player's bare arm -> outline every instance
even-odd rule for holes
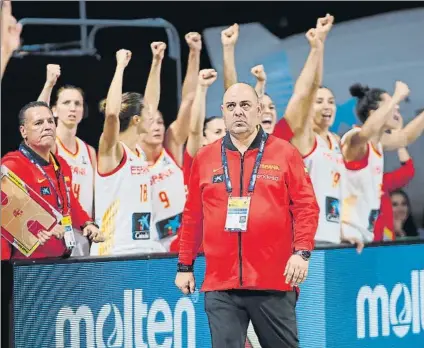
[[[199,72],[198,83],[194,100],[191,110],[191,115],[188,139],[186,149],[188,153],[191,157],[194,157],[203,144],[203,127],[206,115],[206,97],[208,89],[217,79],[217,72],[213,69],[204,69]]]
[[[224,89],[226,90],[233,84],[237,83],[237,75],[235,63],[235,46],[237,42],[239,35],[239,28],[238,24],[234,24],[221,32],[221,40],[223,47],[223,53],[224,75]]]
[[[119,116],[121,107],[123,78],[124,72],[131,58],[132,52],[121,48],[116,54],[117,63],[115,73],[108,92],[106,100],[104,125],[102,134],[99,141],[99,157],[98,161],[99,171],[102,173],[109,172],[118,166],[123,156],[123,150],[122,146],[119,146],[119,133],[120,125]]]
[[[57,82],[57,81],[61,74],[61,69],[60,65],[54,64],[48,64],[46,68],[46,80],[42,90],[37,100],[38,101],[42,101],[50,105],[52,91]]]
[[[255,90],[258,95],[260,99],[264,96],[265,92],[267,76],[266,75],[265,70],[263,65],[258,65],[254,67],[251,70],[252,75],[256,78],[257,81],[255,86]]]
[[[398,130],[394,130],[389,134],[385,133],[382,137],[381,141],[384,149],[389,151],[399,149],[399,148],[408,146],[414,142],[423,134],[424,130],[424,110],[411,121],[404,127]]]
[[[314,134],[312,126],[313,111],[312,106],[316,93],[322,82],[323,56],[325,39],[333,24],[334,18],[328,14],[326,17],[318,19],[316,28],[310,30],[306,33],[306,37],[311,47],[310,52],[304,67],[295,85],[294,91],[286,110],[284,117],[294,133],[293,143],[303,155],[311,151],[314,144]]]
[[[176,118],[167,129],[165,139],[165,146],[177,161],[179,165],[182,165],[182,160],[183,146],[187,141],[189,134],[189,129],[187,126],[190,122],[191,109],[197,86],[197,80],[200,67],[200,56],[202,45],[201,35],[196,32],[191,32],[185,35],[186,42],[189,47],[189,54],[187,70],[182,89],[182,101]]]
[[[1,58],[0,62],[1,66],[1,73],[0,78],[2,78],[7,65],[14,51],[18,49],[20,45],[20,37],[22,29],[22,26],[19,22],[18,24],[16,18],[12,14],[12,6],[11,1],[1,1],[1,12],[0,16],[1,20]]]
[[[189,94],[193,94],[196,90],[197,86],[197,79],[200,68],[200,56],[202,49],[202,39],[200,34],[196,32],[190,32],[185,35],[185,39],[187,44],[189,48],[189,54],[186,75],[183,83],[182,90],[182,99],[186,98]]]
[[[404,83],[398,80],[395,85],[395,91],[393,97],[382,102],[378,109],[371,114],[358,132],[353,133],[347,137],[343,145],[342,150],[344,157],[347,161],[354,161],[362,158],[366,155],[368,141],[371,141],[373,137],[380,136],[382,132],[383,127],[388,119],[392,114],[395,107],[409,95],[409,87]]]
[[[163,42],[151,42],[152,62],[151,67],[144,94],[144,98],[146,102],[150,109],[149,111],[153,114],[158,110],[160,99],[160,90],[161,88],[160,81],[162,62],[164,57],[164,53],[166,49],[166,44]]]

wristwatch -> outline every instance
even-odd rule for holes
[[[311,255],[311,251],[307,250],[297,250],[299,251],[295,251],[294,254],[297,255],[301,256],[305,261],[308,261],[310,259]]]
[[[177,266],[177,272],[186,272],[193,273],[194,267],[194,260],[192,265],[185,265],[181,263],[178,263]]]
[[[99,229],[99,226],[93,221],[88,221],[84,223],[85,224],[80,227],[81,231],[82,231],[89,225],[93,225]]]

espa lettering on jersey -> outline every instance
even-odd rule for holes
[[[276,164],[260,164],[260,167],[258,168],[265,170],[271,170],[278,171],[280,170],[280,166]]]
[[[160,182],[170,177],[174,174],[174,171],[170,168],[169,168],[164,171],[160,173],[156,174],[153,174],[151,177],[151,184],[152,186],[159,182]]]
[[[79,175],[83,176],[87,175],[87,173],[86,168],[81,167],[77,166],[74,166],[70,165],[71,170],[73,175]]]
[[[178,300],[173,311],[166,300],[162,298],[155,299],[150,306],[143,299],[143,289],[126,289],[123,294],[123,303],[118,304],[112,303],[105,303],[96,314],[88,305],[82,305],[75,309],[68,307],[62,307],[56,316],[55,333],[56,347],[81,348],[79,347],[94,348],[116,347],[129,348],[167,347],[182,348],[184,340],[184,347],[191,348],[196,348],[196,322],[194,304],[196,298],[183,296]]]
[[[147,166],[135,165],[131,165],[130,167],[130,171],[131,175],[144,175],[150,172]]]
[[[343,164],[344,162],[342,157],[340,157],[340,152],[336,154],[338,155],[336,156],[334,156],[334,154],[330,152],[322,152],[323,157],[331,161],[335,162],[339,164]]]
[[[387,289],[386,286],[380,284],[374,287],[374,289],[367,285],[361,287],[358,292],[356,302],[357,326],[357,338],[360,339],[394,336],[396,336],[400,339],[408,335],[419,335],[424,329],[424,270],[413,270],[411,273],[411,285],[397,282],[392,289]]]

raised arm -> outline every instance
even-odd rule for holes
[[[217,75],[216,71],[212,69],[206,69],[199,72],[197,89],[191,110],[191,115],[188,139],[186,149],[189,155],[193,158],[202,146],[203,140],[203,127],[206,115],[206,97],[208,88],[216,81]]]
[[[238,24],[234,24],[221,32],[221,40],[223,47],[223,53],[224,75],[224,89],[226,90],[232,85],[238,82],[237,79],[237,75],[235,63],[235,46],[238,39],[239,33],[239,28]]]
[[[264,96],[265,92],[266,82],[267,77],[263,65],[258,65],[254,67],[251,70],[252,75],[255,76],[255,77],[257,81],[255,86],[255,90],[260,100]]]
[[[153,114],[158,110],[160,99],[160,90],[161,86],[160,84],[161,68],[165,50],[166,48],[166,44],[162,42],[151,42],[152,58],[152,62],[151,67],[144,94],[144,98],[146,102],[150,109],[149,111]]]
[[[117,63],[115,73],[107,95],[105,110],[105,118],[103,132],[100,138],[99,145],[99,154],[98,163],[99,171],[104,173],[114,169],[119,163],[123,155],[123,150],[121,146],[118,146],[119,142],[119,137],[120,123],[119,116],[121,108],[122,96],[123,77],[125,69],[131,59],[132,51],[121,49],[116,54]]]
[[[196,32],[191,32],[187,34],[186,33],[185,38],[186,42],[189,47],[189,54],[186,74],[183,85],[182,90],[182,99],[184,99],[191,94],[195,93],[197,86],[197,81],[200,68],[200,56],[202,48],[202,42],[201,35]]]
[[[37,100],[42,101],[50,105],[52,91],[57,81],[61,74],[61,70],[60,65],[52,64],[48,64],[46,70],[46,80],[43,88]]]
[[[186,34],[185,38],[190,50],[186,75],[184,81],[182,95],[182,101],[176,119],[171,124],[167,130],[165,141],[165,147],[169,150],[181,166],[182,163],[182,153],[183,147],[189,135],[189,127],[186,127],[190,122],[191,109],[197,85],[197,80],[199,72],[200,60],[200,55],[202,47],[201,34],[194,32]]]
[[[372,137],[380,134],[387,121],[393,114],[395,107],[409,95],[409,87],[404,82],[397,81],[395,87],[395,91],[392,97],[380,102],[380,107],[371,114],[369,116],[359,131],[354,133],[346,138],[342,146],[342,151],[344,156],[347,161],[354,161],[363,158],[367,151],[368,141],[370,141]]]
[[[332,27],[334,22],[334,17],[327,13],[326,17],[318,18],[315,33],[312,32],[311,50],[303,71],[296,83],[294,95],[290,101],[286,112],[285,119],[294,132],[294,136],[292,142],[303,156],[310,153],[315,143],[315,135],[313,129],[313,121],[314,114],[313,104],[318,88],[322,85],[324,58],[324,49],[326,38]],[[311,74],[314,65],[316,70],[313,74],[313,81]],[[298,107],[299,103],[303,104],[303,107]],[[301,110],[296,114],[297,109]]]
[[[16,21],[16,18],[12,14],[12,8],[11,1],[1,1],[1,12],[0,16],[1,20],[1,62],[0,60],[1,68],[1,73],[0,78],[2,78],[7,65],[14,51],[18,49],[20,45],[20,37],[22,29],[22,25]]]
[[[319,37],[315,28],[310,30],[306,33],[306,37],[311,47],[310,52],[303,69],[295,84],[293,94],[289,101],[284,117],[295,135],[295,137],[303,135],[307,126],[309,127],[309,119],[310,111],[316,91],[319,87],[319,83],[316,78],[316,73],[322,54],[322,48],[323,44]]]
[[[408,146],[417,140],[421,136],[424,131],[424,111],[421,111],[418,115],[403,128],[399,130],[394,130],[389,134],[385,133],[382,138],[382,142],[384,149],[389,151],[399,149],[399,148]]]

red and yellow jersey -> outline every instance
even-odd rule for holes
[[[340,147],[336,138],[331,134],[328,135],[328,140],[330,144],[319,135],[315,134],[315,143],[311,152],[303,157],[304,162],[310,176],[320,209],[320,216],[318,228],[315,238],[316,241],[321,241],[339,244],[341,241],[341,216],[343,184],[345,179],[345,167]]]
[[[186,191],[184,183],[184,178],[183,171],[169,153],[164,148],[161,154],[154,164],[149,167],[151,178],[152,202],[153,209],[152,230],[152,238],[160,243],[163,247],[162,251],[166,252],[170,250],[170,245],[173,239],[175,239],[177,232],[181,225],[182,219],[182,214],[186,199]]]
[[[95,208],[96,220],[105,236],[105,242],[92,244],[90,254],[95,255],[124,255],[138,253],[147,253],[157,251],[157,243],[152,242],[152,200],[149,169],[146,161],[137,153],[132,152],[125,144],[121,142],[124,152],[123,158],[117,168],[109,173],[96,173]]]
[[[384,164],[383,149],[381,144],[375,147],[372,142],[368,142],[366,155],[361,159],[357,161],[345,162],[346,169],[346,180],[343,204],[342,223],[343,234],[347,237],[355,237],[366,242],[372,242],[374,238],[374,227],[380,211],[380,204],[382,191]],[[355,127],[344,135],[341,141],[342,146],[347,136],[354,132],[359,132],[361,128]]]
[[[76,138],[76,151],[73,153],[65,147],[59,138],[56,139],[57,148],[57,152],[68,164],[71,168],[73,176],[73,191],[76,197],[79,201],[86,212],[91,216],[93,215],[94,187],[94,171],[91,156],[87,144],[79,138]]]

